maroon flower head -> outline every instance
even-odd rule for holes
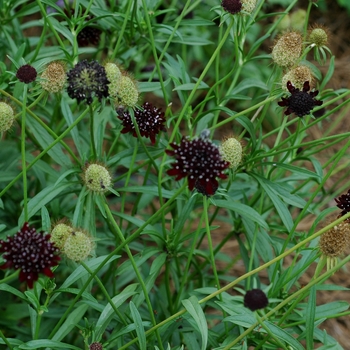
[[[17,70],[16,76],[19,80],[20,81],[26,84],[28,84],[34,81],[36,81],[35,80],[37,76],[37,72],[35,68],[30,65],[27,64],[22,66]]]
[[[161,112],[161,109],[153,106],[147,102],[142,105],[143,110],[137,109],[134,110],[134,114],[141,136],[149,137],[153,145],[154,144],[156,135],[162,131],[166,131],[164,124],[165,123],[164,112]],[[135,137],[137,137],[137,134],[129,112],[118,112],[119,114],[118,118],[122,120],[124,129],[120,132],[124,134],[130,132]]]
[[[287,108],[284,114],[289,115],[293,113],[300,117],[310,114],[311,110],[316,106],[322,106],[323,102],[314,98],[318,95],[319,91],[315,90],[308,93],[310,89],[310,85],[308,81],[304,83],[302,91],[294,87],[290,81],[287,82],[287,87],[291,95],[287,98],[282,97],[282,101],[278,102],[278,106],[286,106]]]
[[[229,167],[229,163],[223,160],[219,151],[219,148],[207,139],[199,138],[192,140],[183,137],[180,144],[172,143],[170,145],[174,150],[166,150],[167,154],[175,157],[176,161],[172,165],[172,169],[168,170],[167,174],[171,176],[176,176],[175,180],[179,180],[185,177],[188,177],[188,186],[191,191],[194,187],[201,193],[207,196],[213,195],[216,191],[218,187],[217,177],[223,179],[228,177],[222,172]]]
[[[102,344],[98,342],[96,342],[92,343],[89,347],[89,350],[103,350],[103,348]]]
[[[239,0],[222,0],[221,5],[225,11],[226,11],[232,14],[235,14],[240,12],[242,8],[242,2]]]
[[[81,47],[85,47],[91,44],[95,46],[97,46],[100,40],[101,30],[98,29],[93,27],[87,26],[82,29],[77,36],[78,45]]]
[[[54,244],[50,242],[50,235],[44,235],[43,232],[37,233],[35,228],[31,228],[28,223],[24,223],[23,227],[12,237],[8,237],[6,241],[0,239],[0,253],[4,253],[3,257],[5,262],[0,268],[3,269],[12,268],[16,270],[20,269],[19,279],[21,282],[26,281],[29,287],[32,288],[34,282],[38,280],[40,272],[51,278],[53,277],[53,273],[50,268],[57,265],[60,258],[57,254],[59,253],[59,249]]]
[[[244,306],[248,308],[252,311],[265,308],[268,304],[268,299],[263,291],[259,289],[253,289],[248,291],[247,291],[244,297]]]
[[[337,204],[337,207],[342,210],[340,217],[350,212],[350,188],[347,193],[342,195],[337,198],[334,199]]]

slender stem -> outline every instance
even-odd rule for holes
[[[27,91],[27,84],[24,84],[23,91],[23,97],[21,127],[21,145],[22,167],[23,189],[24,221],[27,222],[28,220],[28,195],[27,190],[28,192],[27,183],[27,176],[26,153],[26,128],[25,130],[26,122],[26,113]]]
[[[91,152],[91,156],[93,160],[97,160],[97,151],[96,149],[95,138],[94,117],[94,111],[92,105],[89,105],[90,117],[90,142],[91,140],[90,146]]]

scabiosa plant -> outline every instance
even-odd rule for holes
[[[329,40],[329,32],[327,28],[322,26],[317,25],[312,27],[311,27],[308,33],[308,42],[315,45],[315,46],[319,48],[323,47],[327,45]]]
[[[292,31],[281,36],[276,42],[272,50],[272,58],[275,63],[279,66],[284,67],[290,67],[294,65],[299,58],[302,52],[302,37],[300,33]]]
[[[104,67],[100,65],[97,61],[93,61],[89,62],[87,60],[83,60],[75,65],[67,74],[68,80],[68,86],[67,90],[68,94],[71,98],[76,98],[79,104],[82,100],[86,100],[87,104],[91,104],[95,95],[100,102],[103,97],[108,97],[108,87],[109,81],[107,78],[106,73]]]
[[[118,104],[121,106],[135,108],[139,99],[139,92],[136,83],[131,77],[127,75],[123,75],[121,78],[119,88],[118,95],[119,99]]]
[[[32,66],[28,64],[21,66],[17,71],[16,76],[19,80],[21,82],[28,84],[36,80],[37,74],[37,73],[36,69]]]
[[[10,129],[13,123],[14,119],[14,111],[12,107],[8,104],[4,102],[0,102],[0,132],[2,132],[6,131]]]
[[[168,170],[167,174],[171,176],[176,176],[175,180],[179,180],[186,177],[188,178],[188,186],[190,190],[196,189],[200,192],[208,196],[212,195],[216,192],[218,185],[217,177],[223,179],[228,177],[222,172],[229,167],[229,163],[223,160],[218,147],[215,145],[208,139],[198,138],[191,140],[183,137],[179,145],[175,143],[169,144],[174,150],[166,150],[167,154],[175,157],[175,161],[172,165],[172,169]]]
[[[19,280],[22,282],[26,281],[29,288],[33,288],[33,283],[38,280],[40,272],[51,278],[54,277],[51,267],[57,266],[60,258],[57,254],[59,253],[59,249],[50,241],[50,235],[43,232],[38,233],[35,228],[30,227],[28,223],[24,223],[23,227],[12,237],[8,237],[6,241],[0,239],[0,252],[5,254],[3,256],[5,263],[0,268],[3,269],[12,268],[16,270],[20,268]]]
[[[287,82],[290,81],[293,86],[301,90],[302,90],[305,82],[308,81],[312,86],[313,78],[312,72],[309,67],[304,65],[300,65],[292,69],[285,74],[282,79],[282,89],[287,92],[288,90],[287,86]]]
[[[98,342],[95,342],[91,344],[90,343],[89,350],[103,350],[103,348],[102,344]]]
[[[85,260],[91,253],[94,247],[93,241],[89,234],[84,231],[80,229],[76,229],[78,230],[72,232],[68,237],[65,242],[63,251],[67,258],[77,262]]]
[[[160,133],[160,131],[164,131],[166,130],[164,125],[165,121],[164,114],[161,109],[154,106],[148,102],[147,102],[142,105],[141,109],[135,109],[134,114],[136,122],[140,131],[140,135],[149,138],[154,145],[156,135]],[[123,128],[121,133],[126,133],[130,132],[135,137],[137,137],[137,134],[129,112],[125,111],[126,112],[120,112],[118,117],[123,123]]]
[[[42,74],[41,76],[42,80],[40,83],[43,89],[51,93],[57,93],[62,91],[64,87],[66,80],[65,66],[62,62],[56,61],[55,62],[51,62],[46,68]]]
[[[229,168],[234,169],[236,169],[240,163],[242,159],[242,154],[243,152],[241,142],[236,139],[237,138],[231,137],[226,137],[223,141],[220,147],[220,152],[222,156],[223,160],[224,160],[230,163]]]
[[[311,110],[316,106],[322,106],[323,102],[315,99],[319,92],[318,90],[308,92],[310,89],[310,85],[308,81],[304,82],[302,91],[292,85],[292,84],[289,80],[287,83],[287,88],[292,95],[287,98],[282,97],[282,101],[278,102],[279,106],[286,106],[287,108],[284,113],[285,115],[289,115],[293,113],[300,117],[310,114]]]
[[[107,79],[111,82],[108,84],[109,94],[114,99],[118,97],[118,92],[119,92],[122,75],[122,73],[120,69],[117,64],[109,62],[105,64],[105,69],[107,77]]]
[[[235,14],[240,12],[242,8],[242,1],[240,0],[222,0],[221,5],[225,11],[226,11],[232,14]]]
[[[244,297],[244,306],[248,308],[252,311],[265,308],[268,304],[268,299],[265,293],[260,289],[253,289],[248,291],[247,291]]]
[[[92,163],[87,165],[84,170],[82,177],[85,184],[87,188],[93,192],[100,194],[104,193],[104,192],[108,191],[108,187],[110,187],[112,183],[112,179],[108,169],[104,166],[96,163]]]
[[[350,212],[350,188],[346,194],[343,194],[337,198],[334,199],[337,204],[337,207],[342,210],[340,216],[342,216]]]
[[[50,241],[54,243],[56,247],[58,247],[61,251],[64,249],[64,245],[66,241],[69,236],[73,231],[73,228],[64,221],[60,222],[59,222],[52,228],[51,233]]]

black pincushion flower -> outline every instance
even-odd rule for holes
[[[242,2],[239,0],[222,0],[221,5],[225,11],[230,12],[228,13],[234,14],[239,13],[242,9]]]
[[[337,204],[337,207],[342,210],[341,215],[342,216],[350,212],[350,188],[347,193],[342,195],[337,198],[334,199]]]
[[[169,144],[174,150],[166,150],[167,154],[175,157],[176,161],[172,165],[172,169],[168,170],[167,174],[171,176],[176,176],[175,180],[179,180],[185,177],[188,177],[188,186],[191,191],[194,187],[201,193],[207,196],[213,195],[216,191],[218,187],[217,177],[223,179],[228,177],[222,172],[229,167],[229,163],[223,160],[219,151],[219,148],[210,141],[206,139],[201,138],[190,140],[183,137],[179,145],[175,143]]]
[[[244,306],[248,308],[252,311],[265,308],[268,304],[268,299],[263,291],[259,289],[253,289],[248,291],[247,291],[244,297]]]
[[[98,29],[93,27],[87,26],[82,29],[77,36],[78,45],[82,47],[86,47],[90,44],[97,46],[100,40],[101,30]]]
[[[308,81],[305,82],[302,90],[294,87],[290,81],[287,82],[287,87],[291,95],[287,98],[282,97],[282,101],[278,102],[278,106],[286,106],[287,108],[284,114],[289,115],[293,113],[300,117],[310,114],[311,110],[316,106],[322,106],[323,102],[314,98],[319,94],[319,90],[308,92],[310,89],[310,85]]]
[[[105,68],[96,61],[87,62],[87,60],[83,60],[75,65],[75,67],[68,72],[67,75],[68,88],[67,89],[68,95],[72,98],[76,98],[79,103],[84,100],[90,105],[93,101],[93,97],[96,96],[100,102],[103,97],[108,97],[108,84],[110,83],[106,75]]]
[[[37,72],[35,68],[28,64],[21,66],[17,71],[16,76],[19,80],[20,81],[26,84],[28,84],[34,81],[36,81],[35,80],[37,76]]]
[[[165,123],[164,112],[161,112],[161,109],[153,106],[147,102],[142,105],[142,110],[138,109],[134,109],[134,114],[141,136],[149,137],[153,145],[154,144],[156,135],[161,131],[166,131],[164,124]],[[121,133],[126,133],[131,132],[134,137],[138,137],[130,115],[128,111],[119,113],[118,118],[122,120],[124,129],[123,127]]]
[[[0,252],[4,253],[3,258],[5,262],[0,268],[3,269],[12,268],[16,270],[20,269],[19,279],[21,282],[26,281],[29,287],[32,288],[34,282],[38,280],[40,272],[51,278],[53,277],[53,273],[50,268],[57,265],[60,258],[57,254],[59,253],[59,249],[54,244],[50,242],[50,235],[44,235],[43,232],[38,233],[35,228],[30,227],[28,223],[25,223],[22,228],[13,237],[8,237],[6,241],[0,239]]]

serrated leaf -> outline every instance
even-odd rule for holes
[[[207,346],[208,338],[208,328],[206,320],[204,313],[195,296],[192,296],[188,299],[186,299],[182,301],[182,303],[187,311],[192,316],[198,327],[198,329],[200,333],[202,342],[201,343],[201,350],[205,350]]]

